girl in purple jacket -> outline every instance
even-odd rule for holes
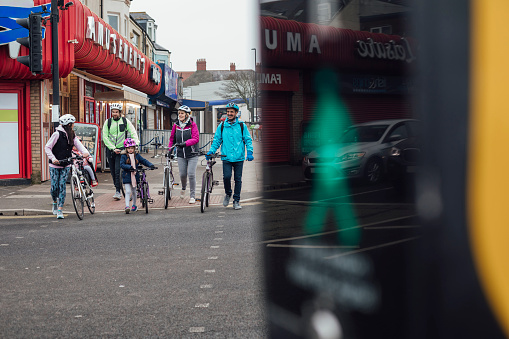
[[[190,197],[189,204],[195,204],[196,178],[196,170],[198,162],[198,152],[199,132],[196,124],[190,116],[191,110],[188,106],[183,105],[178,108],[178,122],[173,125],[169,142],[169,149],[174,145],[176,146],[179,171],[181,180],[182,190],[180,196],[182,200],[185,196],[185,192],[187,184],[187,177],[189,177],[190,191]]]

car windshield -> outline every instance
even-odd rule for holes
[[[342,142],[345,143],[368,142],[376,142],[381,138],[388,127],[388,125],[372,125],[368,126],[362,126],[352,127],[346,131],[342,138]]]

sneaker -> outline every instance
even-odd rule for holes
[[[240,202],[238,201],[234,201],[233,203],[233,207],[235,210],[239,210],[243,208],[240,206]]]
[[[55,215],[57,215],[57,219],[64,219],[64,216],[62,210],[57,210],[57,214]]]
[[[92,180],[91,188],[92,187],[96,187],[98,184],[97,180]]]
[[[129,207],[125,207],[125,213],[128,214],[130,213],[131,208]]]
[[[131,209],[131,211],[135,212],[136,210],[137,212],[137,208],[138,209],[136,205],[133,205]]]
[[[52,203],[52,209],[53,215],[57,215],[58,207],[57,208],[57,203]]]
[[[185,190],[181,190],[180,197],[182,200],[185,196]]]
[[[113,197],[114,200],[120,200],[122,197],[120,192],[118,190]]]
[[[196,201],[195,198],[190,198],[189,203],[190,204],[195,204]]]
[[[230,204],[229,203],[231,196],[227,195],[225,195],[225,197],[223,201],[223,206],[226,207]]]

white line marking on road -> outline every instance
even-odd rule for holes
[[[197,304],[196,303],[195,308],[208,308],[210,304],[208,303],[204,303],[202,304]]]
[[[220,247],[221,246],[210,246],[211,249],[216,249]]]
[[[356,226],[348,228],[325,232],[302,236],[286,238],[270,240],[261,242],[266,244],[279,242],[310,238],[325,235],[332,234],[352,229],[375,225],[387,222],[391,222],[410,218],[417,216],[415,215],[416,214],[402,217],[378,221],[371,223]]]
[[[221,241],[224,239],[222,238],[214,238],[214,241]]]
[[[297,245],[277,244],[268,244],[267,247],[271,247],[290,248],[302,248],[317,249],[328,248],[332,249],[336,248],[341,249],[355,249],[360,247],[358,246],[329,246],[325,245],[321,246],[317,245]]]
[[[216,234],[219,234],[225,232],[223,231],[215,231]]]
[[[220,218],[224,218],[226,216],[222,215],[217,216]]]
[[[215,227],[219,228],[223,228],[225,226],[223,225],[218,225]]]
[[[413,228],[419,228],[422,226],[416,225],[405,225],[407,226],[401,225],[403,226],[368,226],[363,228],[368,230],[385,229],[396,229]]]
[[[49,215],[39,215],[21,216],[23,215],[15,216],[0,216],[0,220],[7,219],[26,219],[45,218],[55,218],[55,215],[50,214],[52,215],[47,214]],[[66,217],[69,215],[65,213],[64,212],[64,217]],[[55,222],[61,222],[59,221],[52,221]]]
[[[348,202],[350,203],[327,203],[327,206],[334,205],[342,205],[363,206],[413,206],[416,204],[408,203],[354,203]],[[264,199],[264,202],[275,202],[291,204],[322,204],[326,201],[325,200],[317,201],[308,201],[290,200],[268,199]],[[339,198],[335,198],[333,199],[337,199]]]
[[[397,241],[387,243],[375,246],[364,248],[357,250],[346,252],[331,256],[327,257],[324,257],[324,259],[332,259],[351,254],[363,252],[371,250],[394,245],[401,243],[411,241],[417,239],[421,237],[410,237],[412,238],[408,238]]]
[[[207,260],[216,260],[219,258],[216,256],[212,256],[207,258],[209,259]]]
[[[189,330],[190,333],[201,333],[205,332],[205,327],[191,327]]]
[[[211,284],[207,284],[203,285],[200,285],[200,288],[203,289],[208,289],[213,288],[213,285]]]
[[[227,213],[225,211],[221,211],[218,213],[222,214]]]
[[[9,244],[0,244],[0,246],[9,246]]]
[[[215,269],[211,269],[213,270],[204,270],[205,273],[215,273]]]

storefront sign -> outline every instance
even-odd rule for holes
[[[391,76],[369,75],[341,75],[341,93],[382,94],[391,94],[406,95],[410,94],[413,86],[411,81],[407,77]]]
[[[75,133],[80,139],[85,148],[87,149],[93,159],[93,163],[94,169],[97,169],[98,154],[99,144],[99,127],[97,124],[89,123],[74,123],[74,129]]]
[[[145,71],[145,65],[146,61],[143,55],[138,53],[138,51],[131,45],[123,41],[119,35],[114,33],[101,22],[96,20],[93,16],[87,16],[87,24],[85,38],[92,41],[97,45],[102,46],[103,50],[108,50],[110,54],[115,55],[117,59],[136,69],[142,75]],[[158,84],[160,80],[160,75],[158,79],[151,77],[152,81]]]
[[[257,74],[257,79],[259,86],[260,90],[281,91],[299,91],[299,76],[298,71],[294,70],[278,69],[274,69],[264,68],[261,72]]]
[[[287,38],[287,42],[285,50],[293,52],[302,52],[302,43],[301,34],[296,32],[286,32]],[[273,50],[277,49],[279,41],[278,40],[278,34],[277,30],[273,30],[265,29],[265,44],[268,50]],[[305,45],[307,53],[314,53],[321,54],[321,51],[317,36],[318,35],[311,34],[306,42],[305,40],[306,45]]]
[[[392,40],[387,43],[377,42],[373,41],[373,39],[367,38],[365,42],[361,40],[357,41],[357,53],[362,57],[372,58],[376,59],[397,60],[405,61],[410,64],[416,58],[413,54],[412,50],[408,42],[405,38],[401,38],[401,44],[396,44],[396,42]]]
[[[160,63],[160,67],[164,70],[164,76],[165,96],[170,98],[176,101],[178,98],[178,75],[176,72],[166,65]]]

